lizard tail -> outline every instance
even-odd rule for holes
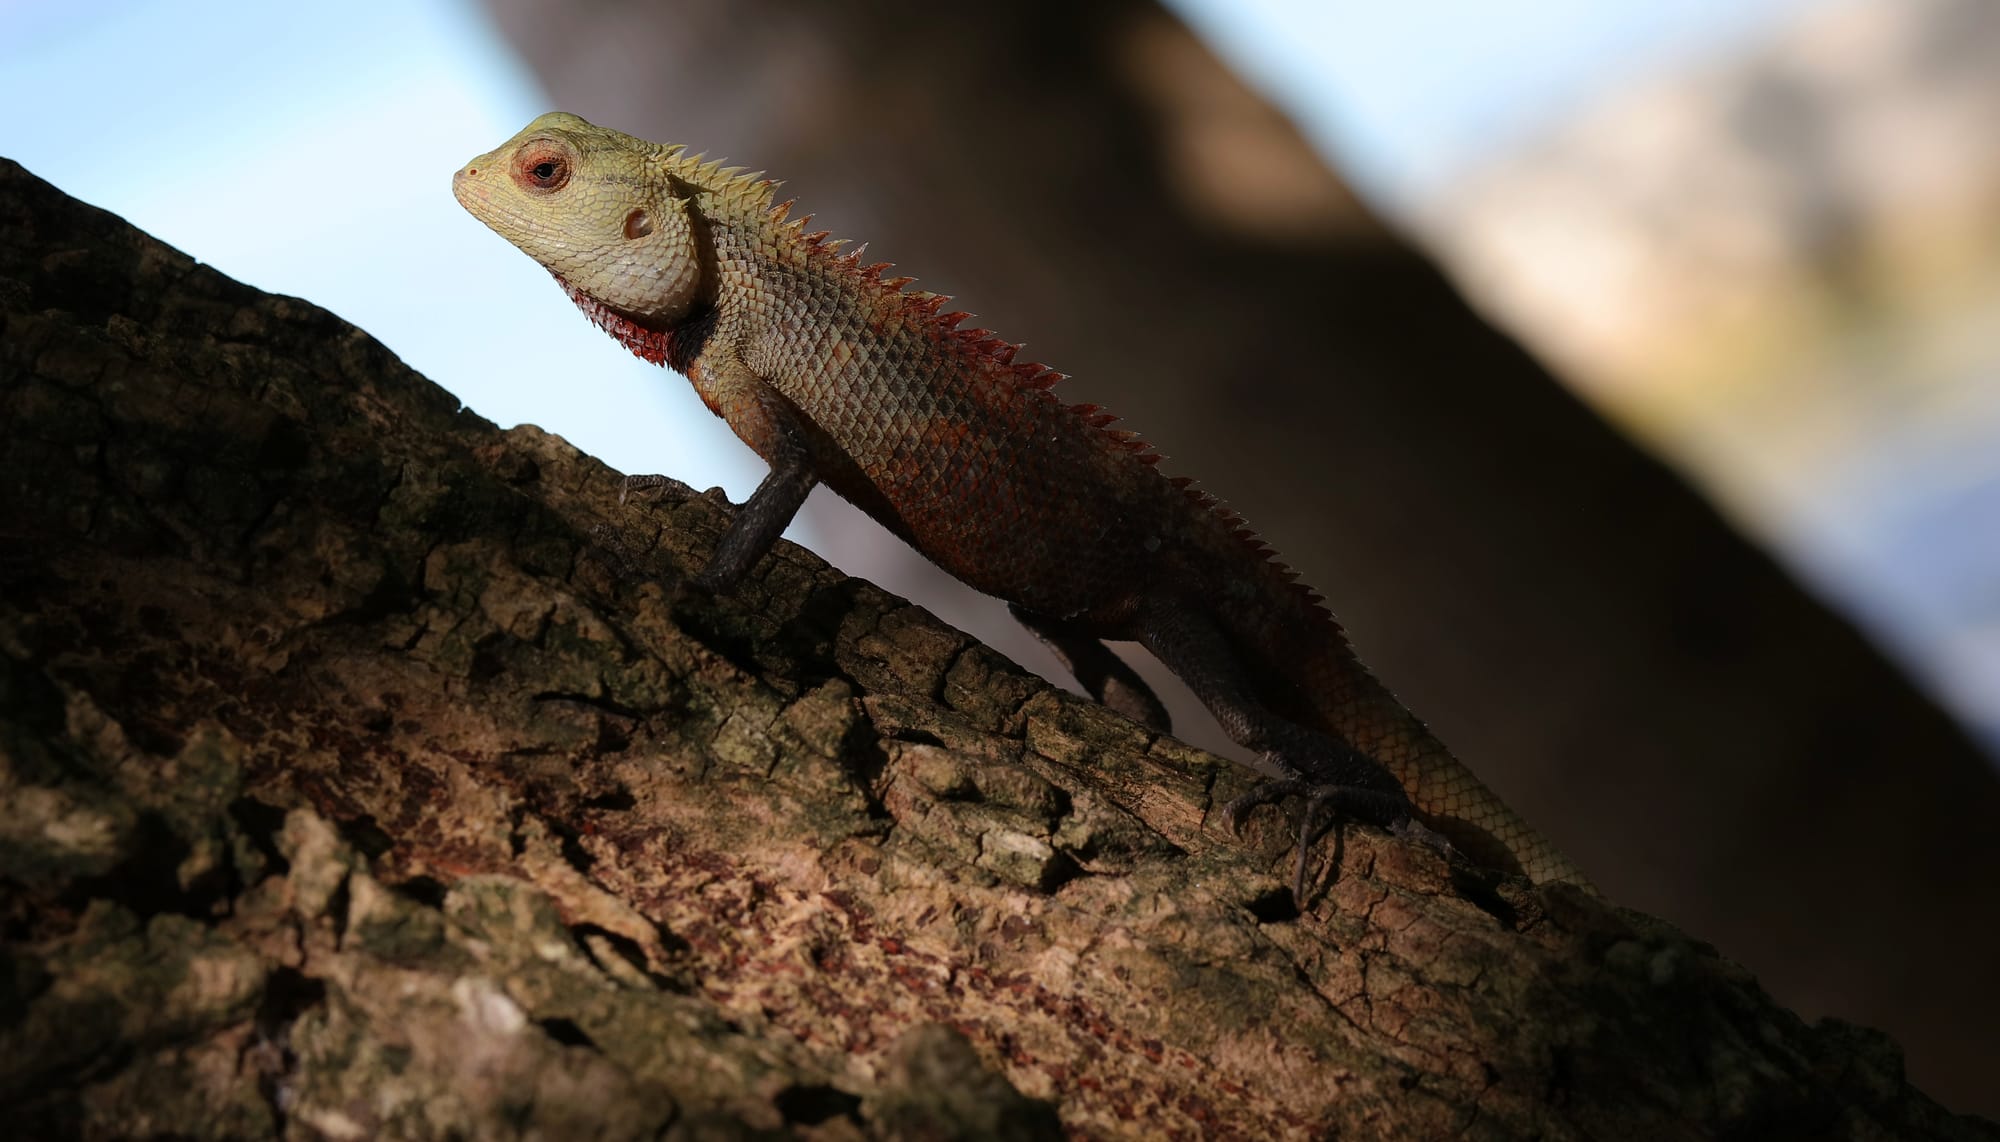
[[[1249,658],[1265,665],[1267,705],[1282,716],[1340,738],[1387,769],[1403,785],[1422,823],[1441,833],[1471,859],[1486,866],[1524,874],[1536,882],[1565,881],[1596,892],[1581,870],[1487,787],[1359,661],[1337,623],[1312,596],[1297,592],[1302,613],[1277,623],[1268,616],[1235,626]]]

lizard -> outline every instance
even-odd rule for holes
[[[1065,403],[1052,389],[1065,375],[1018,357],[1019,347],[945,309],[950,298],[919,289],[809,224],[763,175],[552,112],[454,173],[454,196],[471,214],[546,268],[586,316],[639,357],[684,373],[707,406],[769,465],[769,472],[737,511],[693,585],[717,593],[729,592],[769,550],[817,484],[830,486],[957,579],[1003,600],[1096,699],[1165,733],[1165,709],[1106,641],[1137,642],[1186,682],[1265,779],[1223,807],[1222,820],[1235,833],[1255,807],[1303,797],[1293,891],[1304,902],[1308,850],[1339,818],[1359,819],[1507,873],[1591,887],[1577,868],[1486,786],[1363,665],[1334,616],[1237,514],[1189,479],[1163,474],[1156,449],[1097,405]]]

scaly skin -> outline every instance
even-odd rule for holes
[[[1542,880],[1585,881],[1574,867],[1486,788],[1360,664],[1333,618],[1237,517],[1184,479],[1162,475],[1150,446],[1092,405],[1065,405],[1049,390],[1062,375],[1015,358],[1016,347],[941,310],[947,298],[914,290],[787,216],[790,203],[773,205],[776,183],[557,113],[546,115],[454,175],[454,194],[469,211],[549,269],[587,315],[641,357],[686,373],[707,405],[772,466],[698,580],[726,591],[768,550],[816,482],[825,482],[962,581],[1007,601],[1102,700],[1164,729],[1164,713],[1140,680],[1102,647],[1102,639],[1139,641],[1183,678],[1273,780],[1228,809],[1230,818],[1284,794],[1313,799],[1301,832],[1300,867],[1326,807],[1454,847],[1482,863]]]

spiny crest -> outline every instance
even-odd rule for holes
[[[962,311],[945,311],[950,296],[906,288],[915,278],[882,276],[892,263],[862,263],[865,244],[843,255],[839,250],[846,240],[829,240],[829,231],[805,232],[812,216],[789,218],[795,199],[766,205],[770,225],[801,243],[808,258],[835,274],[865,286],[916,323],[929,325],[942,341],[953,345],[971,361],[987,366],[1047,400],[1057,399],[1051,390],[1068,376],[1042,364],[1018,359],[1020,344],[1007,342],[986,328],[959,328],[972,314]],[[1320,595],[1297,581],[1299,576],[1249,526],[1240,515],[1197,486],[1190,477],[1165,477],[1199,511],[1212,513],[1234,541],[1273,572],[1317,618],[1333,623]],[[1138,432],[1108,427],[1119,418],[1095,404],[1081,403],[1066,408],[1085,425],[1143,465],[1156,470],[1162,455]]]
[[[1255,532],[1240,514],[1213,495],[1201,489],[1190,476],[1169,477],[1169,482],[1183,493],[1197,510],[1212,514],[1233,540],[1249,554],[1266,565],[1316,619],[1338,626],[1332,614],[1324,605],[1324,597],[1299,580],[1299,573],[1283,562],[1276,551]]]
[[[733,212],[749,215],[769,208],[781,181],[764,178],[764,171],[746,171],[742,166],[724,165],[724,160],[710,160],[701,154],[688,155],[684,144],[663,145],[657,153],[659,160],[670,167],[674,175],[703,189]]]

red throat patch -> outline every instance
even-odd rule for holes
[[[659,332],[648,329],[614,311],[584,291],[575,287],[559,274],[550,271],[567,295],[594,324],[609,334],[640,358],[655,364],[668,365],[674,336],[669,332]]]

